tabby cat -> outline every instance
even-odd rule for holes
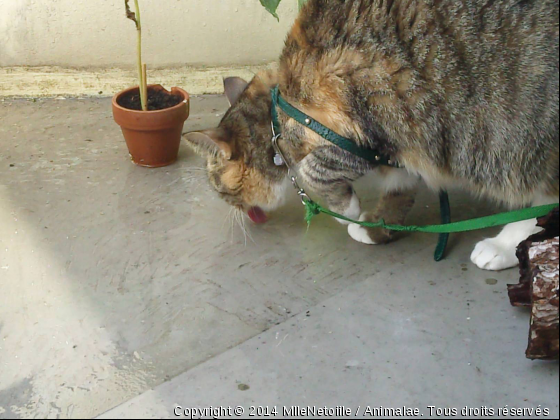
[[[285,195],[287,168],[274,165],[275,154],[271,141],[271,88],[277,85],[287,101],[332,130],[366,147],[378,149],[400,163],[403,169],[379,167],[338,148],[278,110],[283,136],[279,144],[290,163],[298,169],[299,176],[330,209],[354,219],[373,221],[382,217],[389,223],[403,223],[414,202],[415,189],[421,180],[435,191],[457,187],[514,207],[556,203],[559,195],[559,9],[557,0],[308,0],[289,35],[277,70],[259,73],[250,84],[234,77],[225,81],[226,94],[232,106],[218,128],[185,135],[188,142],[207,158],[211,183],[227,202],[246,211],[255,222],[265,222],[265,211],[277,208]],[[516,265],[515,249],[518,243],[537,230],[535,220],[508,225],[497,237],[478,243],[471,260],[482,269],[499,270]],[[374,211],[363,213],[351,183],[372,170],[385,185],[385,194]],[[390,242],[393,233],[352,224],[347,227],[352,238],[367,245]]]

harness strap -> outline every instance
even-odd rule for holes
[[[384,155],[377,150],[359,146],[355,142],[336,133],[314,119],[299,110],[290,104],[280,95],[278,85],[272,91],[272,115],[273,125],[276,133],[281,133],[277,110],[277,106],[291,118],[313,131],[326,140],[340,148],[375,165],[395,167],[399,167],[398,163],[394,161],[389,157]]]
[[[278,85],[271,90],[272,102],[271,117],[272,115],[273,142],[275,142],[281,134],[281,127],[279,122],[277,106],[290,117],[299,123],[305,126],[336,146],[377,166],[386,166],[398,168],[400,167],[399,163],[387,156],[374,149],[366,148],[359,146],[353,141],[338,134],[304,113],[287,102],[280,94]],[[441,191],[440,196],[440,203],[442,220],[442,224],[446,224],[451,222],[451,214],[448,192]],[[441,233],[435,253],[435,261],[441,261],[444,257],[449,239],[449,233]],[[308,216],[309,222],[312,215],[309,205],[320,207],[309,199],[309,201],[303,200],[305,205],[308,206]],[[303,189],[298,187],[299,190],[298,194],[304,193],[307,198]]]

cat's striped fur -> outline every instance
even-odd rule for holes
[[[262,197],[257,200],[258,190],[246,194],[242,201],[251,205],[277,202],[264,193],[266,183],[278,186],[283,174],[272,166],[268,88],[278,82],[282,94],[289,102],[331,129],[364,145],[379,149],[399,161],[406,169],[378,169],[379,177],[387,180],[387,195],[373,214],[362,213],[352,188],[353,181],[374,169],[370,164],[335,147],[280,112],[284,138],[281,144],[292,160],[299,163],[300,175],[333,210],[364,219],[383,218],[401,224],[412,204],[414,186],[421,179],[435,190],[459,186],[475,194],[497,200],[513,207],[559,201],[559,12],[556,0],[308,0],[288,37],[276,76],[257,77],[242,94],[221,125],[221,135],[239,154],[232,160],[220,161],[221,170],[242,161],[245,168],[254,168],[259,173]],[[514,247],[534,230],[534,222],[508,227],[500,237],[480,243],[472,259],[481,268],[500,269],[516,264]],[[380,243],[391,239],[388,233],[360,228],[349,226],[350,235],[363,243]],[[248,192],[250,176],[239,177],[236,187]]]

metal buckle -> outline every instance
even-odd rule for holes
[[[299,185],[297,177],[292,175],[291,178],[292,185],[293,185],[304,206],[308,204],[307,203],[311,201],[310,197],[309,197],[304,189]]]
[[[302,189],[298,191],[298,195],[300,198],[303,205],[303,206],[307,206],[311,201],[311,199],[306,193],[303,189]]]
[[[276,134],[272,123],[272,128],[273,136],[272,141],[273,147],[277,155],[281,158],[285,165],[288,169],[288,175],[290,179],[293,186],[301,200],[302,203],[305,207],[311,200],[311,199],[303,188],[299,184],[297,176],[286,158],[279,145],[278,142],[282,134]]]

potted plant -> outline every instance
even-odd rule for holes
[[[114,119],[121,127],[133,162],[140,166],[153,168],[166,166],[173,163],[177,160],[184,124],[190,113],[190,101],[189,94],[182,89],[175,87],[168,91],[160,85],[148,85],[146,66],[142,60],[142,29],[139,0],[134,0],[135,6],[135,13],[130,10],[129,0],[125,0],[126,16],[135,22],[138,36],[137,55],[137,61],[139,85],[121,92],[114,96],[112,104]]]

